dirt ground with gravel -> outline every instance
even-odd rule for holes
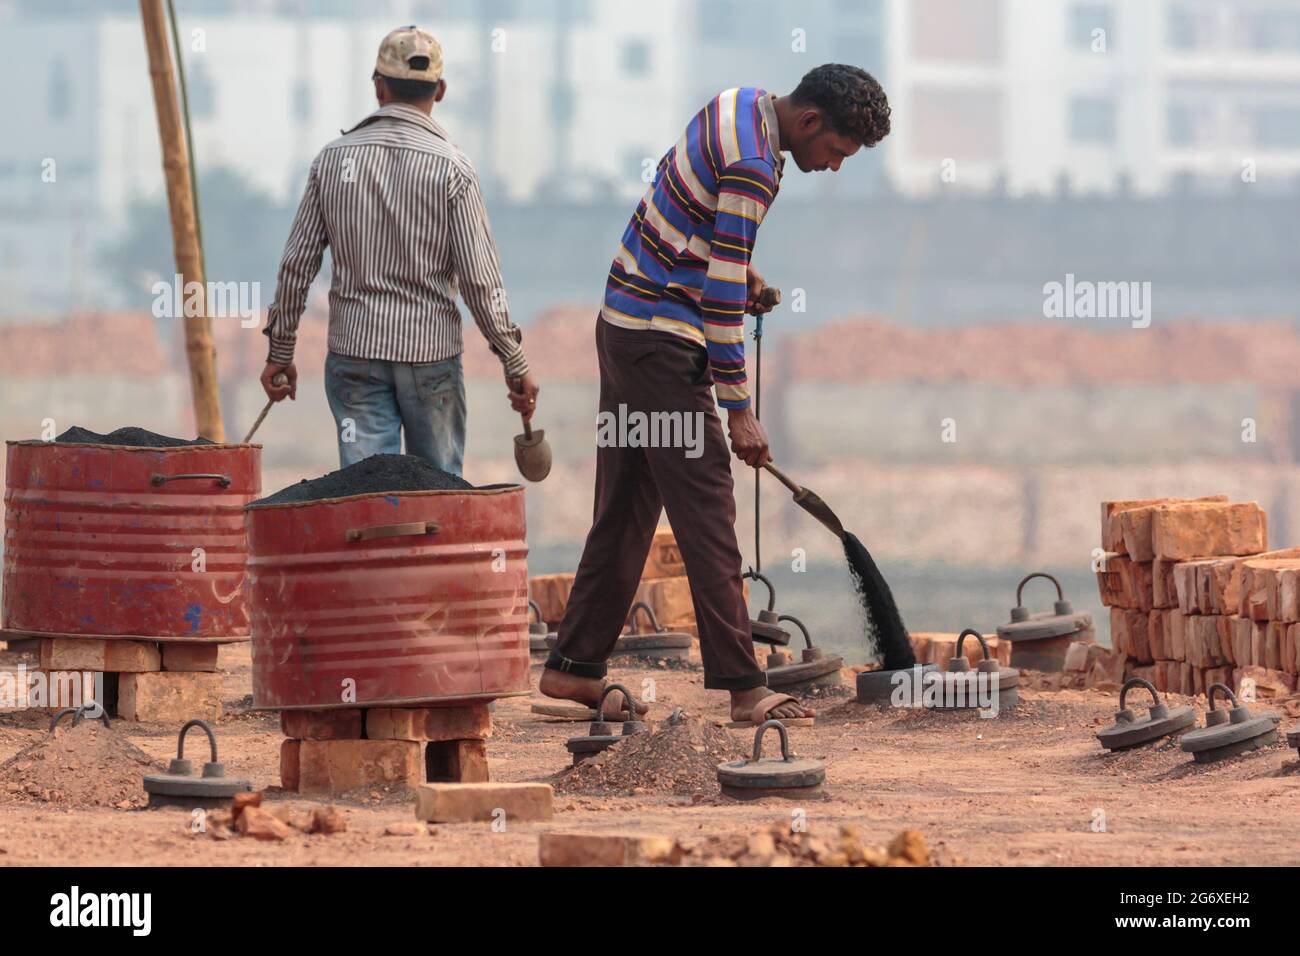
[[[719,795],[715,787],[688,794],[675,784],[606,792],[556,792],[554,819],[547,823],[509,823],[502,833],[483,823],[414,827],[410,800],[374,791],[336,802],[349,822],[345,833],[308,835],[297,831],[281,842],[264,842],[241,836],[220,841],[192,831],[192,816],[185,810],[72,806],[31,794],[0,802],[0,865],[537,865],[537,834],[546,830],[643,831],[676,837],[687,848],[739,838],[804,813],[809,833],[833,838],[844,825],[856,827],[866,841],[885,846],[905,829],[918,830],[938,863],[984,865],[1294,865],[1300,858],[1293,839],[1300,812],[1300,759],[1284,743],[1217,764],[1199,765],[1169,743],[1114,755],[1105,753],[1092,735],[1112,719],[1116,695],[1082,690],[1024,690],[1019,706],[993,720],[971,714],[889,710],[859,705],[846,695],[819,700],[816,726],[791,729],[794,750],[827,763],[825,795],[800,802],[772,799],[740,804]],[[279,719],[252,710],[248,645],[222,648],[226,713],[216,728],[227,773],[267,789],[264,806],[325,803],[278,792]],[[564,740],[586,731],[586,724],[534,719],[523,697],[497,701],[488,751],[494,780],[553,782],[570,763]],[[651,720],[664,722],[675,707],[709,721],[725,719],[726,695],[704,690],[699,670],[617,667],[611,675],[641,693],[654,680]],[[44,737],[48,716],[30,712],[0,712],[0,764]],[[163,765],[173,754],[178,727],[115,722],[131,743]],[[752,747],[752,731],[728,731],[737,753]],[[21,658],[5,653],[0,664],[16,664]]]

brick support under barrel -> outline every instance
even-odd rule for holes
[[[344,793],[364,788],[415,788],[426,782],[479,783],[489,781],[486,740],[491,734],[491,716],[486,703],[461,707],[417,708],[344,708],[329,710],[298,710],[281,712],[281,725],[286,737],[281,746],[281,786],[285,791],[303,793]]]

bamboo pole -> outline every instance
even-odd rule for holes
[[[216,365],[216,352],[207,311],[206,288],[197,229],[188,156],[175,89],[174,68],[168,40],[163,0],[139,0],[157,116],[173,238],[174,256],[183,287],[175,298],[186,304],[185,313],[190,312],[189,303],[197,302],[199,315],[183,315],[186,354],[190,373],[192,399],[197,435],[215,441],[224,441],[225,437],[220,407]],[[194,299],[186,294],[192,283],[198,283],[198,294]]]

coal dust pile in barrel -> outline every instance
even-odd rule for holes
[[[843,538],[845,555],[851,572],[854,587],[867,620],[868,638],[884,670],[911,668],[916,662],[913,648],[890,589],[866,547],[851,533],[846,532]]]
[[[665,720],[654,731],[632,735],[591,758],[557,775],[553,781],[556,789],[561,792],[597,794],[671,793],[681,795],[718,795],[717,764],[742,757],[725,730],[700,718],[685,715],[675,724]]]
[[[378,454],[316,479],[302,481],[252,503],[253,506],[334,499],[366,494],[473,489],[473,485],[458,476],[442,471],[418,456],[406,455]]]
[[[35,802],[70,808],[106,807],[126,810],[143,806],[147,800],[143,785],[143,776],[163,769],[144,751],[132,744],[125,736],[95,720],[84,719],[74,728],[66,718],[56,729],[0,764],[0,803]]]
[[[158,448],[213,444],[210,440],[205,438],[183,439],[162,435],[136,426],[125,426],[106,434],[102,434],[74,425],[55,438],[55,443],[72,444],[100,444],[133,447],[149,447]]]

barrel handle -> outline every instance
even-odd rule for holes
[[[232,481],[231,476],[213,473],[189,473],[191,474],[168,475],[154,474],[151,478],[151,484],[155,486],[161,486],[168,482],[178,480],[210,479],[215,481],[223,488],[231,486]]]
[[[419,521],[390,525],[373,526],[368,528],[346,530],[346,541],[359,541],[417,535],[436,534],[440,529],[439,523],[434,522]]]

